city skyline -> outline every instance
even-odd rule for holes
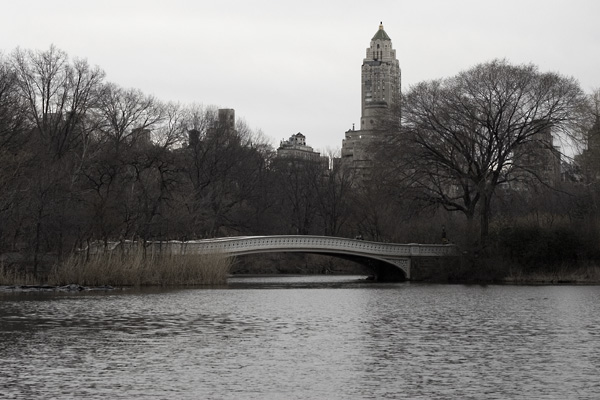
[[[600,3],[592,0],[508,1],[491,6],[474,0],[413,2],[405,1],[383,1],[374,6],[356,2],[305,2],[301,5],[260,1],[249,4],[238,1],[213,2],[103,1],[78,2],[61,0],[50,3],[35,0],[28,2],[27,11],[18,2],[4,4],[5,21],[0,28],[0,49],[6,56],[16,48],[46,50],[53,44],[73,58],[83,58],[105,70],[109,81],[124,87],[134,87],[165,101],[175,101],[184,104],[195,103],[233,109],[253,130],[261,129],[275,148],[280,140],[301,131],[306,137],[307,143],[318,151],[341,148],[344,132],[360,122],[360,68],[371,39],[382,22],[396,50],[402,72],[402,91],[421,81],[449,77],[476,64],[502,57],[515,64],[533,63],[542,71],[552,71],[578,79],[586,93],[600,86],[600,29],[593,19],[600,13]]]

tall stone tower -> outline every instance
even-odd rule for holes
[[[363,61],[361,78],[361,122],[360,126],[361,130],[376,129],[376,117],[384,109],[398,102],[400,98],[401,84],[401,73],[395,50],[393,49],[391,39],[384,30],[381,23],[377,32],[371,40],[370,46],[366,51],[366,57]]]
[[[346,132],[342,145],[342,162],[345,166],[354,168],[360,178],[368,179],[373,159],[370,145],[381,135],[378,131],[378,120],[383,112],[400,101],[401,85],[401,72],[391,40],[383,28],[381,23],[378,30],[371,40],[370,45],[366,51],[366,56],[363,60],[361,78],[361,111],[360,130],[351,129]]]

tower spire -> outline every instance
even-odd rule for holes
[[[382,22],[380,22],[379,28],[378,30],[372,39],[373,40],[378,40],[376,39],[383,40],[391,40],[390,38],[384,30]]]

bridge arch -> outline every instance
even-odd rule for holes
[[[236,253],[235,256],[241,256],[274,253],[298,253],[320,255],[351,261],[362,265],[369,269],[375,280],[398,281],[404,281],[408,279],[410,272],[410,259],[408,258],[393,260],[375,256],[355,255],[350,255],[343,252],[327,251],[301,250],[295,248],[290,250],[259,250]]]
[[[406,279],[411,279],[411,258],[417,256],[447,256],[456,254],[456,248],[451,245],[434,245],[386,243],[336,237],[301,235],[280,235],[278,236],[243,236],[208,239],[182,242],[178,241],[149,242],[148,246],[158,246],[161,251],[168,251],[174,254],[220,253],[231,256],[277,252],[281,253],[290,252],[298,252],[330,255],[340,257],[356,257],[373,260],[380,262],[382,266],[375,272],[378,278],[386,279],[394,270],[389,268],[395,268],[403,272]]]

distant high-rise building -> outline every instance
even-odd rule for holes
[[[233,139],[238,140],[236,136],[235,119],[235,109],[218,109],[217,114],[217,118],[206,128],[206,137],[211,138],[219,137],[223,140],[229,140]],[[203,140],[201,131],[196,129],[188,130],[188,139],[189,147],[195,147]]]
[[[516,168],[515,172],[518,178],[517,182],[512,186],[516,189],[521,190],[535,186],[538,182],[551,187],[557,186],[561,179],[561,156],[560,149],[553,144],[552,126],[541,120],[533,123],[539,125],[539,129],[527,142],[522,144],[515,152],[513,156],[513,164]]]
[[[319,153],[314,151],[312,147],[306,145],[306,136],[299,132],[297,134],[293,135],[287,140],[282,140],[278,149],[277,150],[277,157],[283,157],[305,159],[318,159],[320,155]]]
[[[596,117],[594,124],[587,134],[587,147],[581,155],[576,156],[576,162],[581,169],[583,175],[583,179],[588,183],[600,181],[600,117]]]
[[[152,132],[150,129],[138,127],[131,130],[131,140],[137,144],[143,146],[147,146],[152,144]]]
[[[322,156],[311,147],[306,144],[306,136],[299,132],[296,134],[292,135],[289,139],[281,141],[278,149],[277,150],[277,157],[290,159],[314,161],[322,163],[327,167],[328,165],[328,157]]]
[[[218,109],[218,124],[221,129],[225,129],[231,131],[235,130],[235,109]]]
[[[401,72],[395,50],[393,49],[391,39],[384,30],[381,23],[378,30],[371,40],[370,46],[366,51],[366,57],[363,61],[361,72],[361,119],[360,130],[377,129],[377,119],[382,111],[391,106],[399,102],[401,86]]]
[[[361,111],[360,130],[351,129],[346,132],[342,145],[342,161],[345,165],[356,169],[359,176],[366,178],[373,160],[373,156],[370,146],[379,135],[379,124],[381,116],[387,109],[399,103],[401,90],[401,72],[398,60],[390,38],[383,28],[383,24],[380,24],[379,29],[373,37],[366,51],[366,57],[363,61],[361,76]]]
[[[213,122],[213,126],[207,130],[207,135],[215,135],[215,134],[223,136],[230,135],[235,133],[235,109],[218,109],[217,116],[217,120]]]

